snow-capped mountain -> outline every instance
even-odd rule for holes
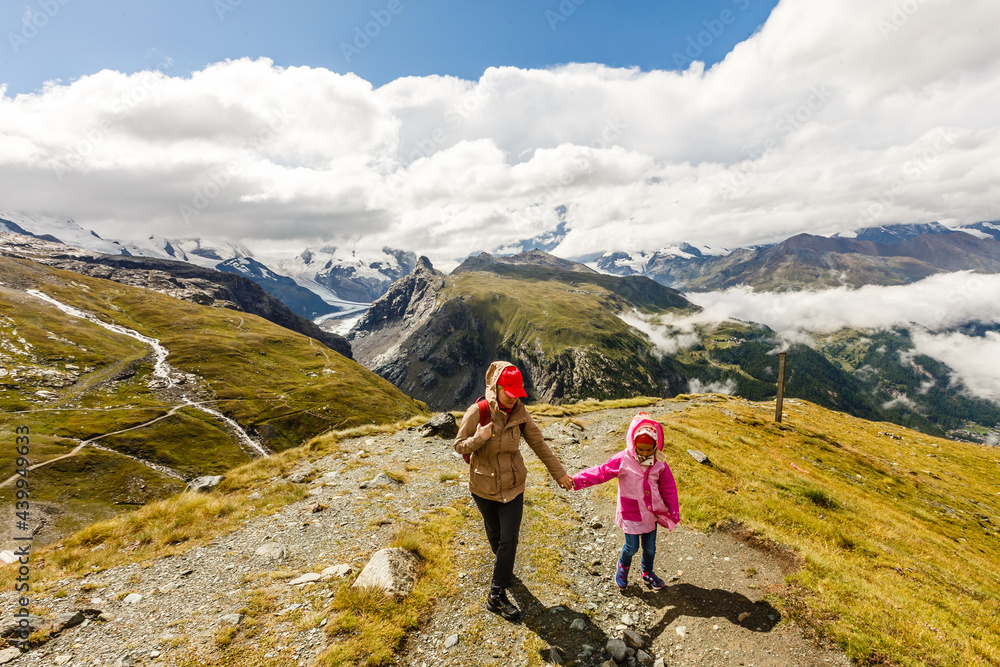
[[[47,216],[0,210],[0,230],[34,237],[104,254],[125,255],[130,254],[117,242],[104,239],[92,231],[83,229],[71,219],[63,220]]]
[[[270,254],[256,257],[246,246],[226,240],[197,238],[171,239],[153,235],[143,239],[107,240],[92,231],[83,229],[72,220],[14,212],[0,212],[0,230],[31,236],[94,252],[180,261],[229,273],[238,273],[254,281],[301,316],[316,320],[332,314],[341,317],[364,310],[370,302],[382,295],[394,281],[410,273],[416,265],[415,253],[387,248],[372,253],[334,247],[303,251],[297,255]]]
[[[632,253],[620,252],[608,252],[584,263],[601,272],[624,276],[633,275],[646,275],[652,272],[661,264],[678,260],[699,260],[711,257],[725,256],[732,251],[725,249],[720,249],[707,246],[697,247],[687,243],[683,243],[679,245],[669,246],[653,251],[640,251]]]
[[[291,277],[298,283],[321,295],[326,294],[348,302],[368,303],[383,295],[393,282],[411,273],[416,266],[416,253],[386,247],[374,252],[328,246],[315,250],[306,250],[295,256],[268,254],[258,257],[277,272]]]

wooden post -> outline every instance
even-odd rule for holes
[[[779,355],[779,365],[777,387],[775,420],[778,424],[782,422],[782,409],[784,388],[786,353],[782,351]]]

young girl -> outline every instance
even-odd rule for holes
[[[583,471],[573,477],[574,489],[583,489],[618,477],[618,498],[615,523],[625,532],[625,545],[616,569],[615,581],[620,589],[625,590],[632,559],[641,546],[643,551],[641,579],[652,589],[661,589],[666,584],[652,571],[656,548],[656,531],[658,523],[671,531],[679,522],[679,507],[675,482],[670,469],[663,460],[662,448],[664,443],[663,426],[641,411],[633,418],[626,435],[626,447],[603,464]]]

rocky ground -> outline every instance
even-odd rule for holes
[[[472,510],[456,537],[456,594],[438,601],[431,616],[400,650],[398,664],[419,666],[466,665],[616,664],[717,665],[849,665],[842,652],[816,645],[763,599],[796,566],[793,557],[733,530],[707,534],[683,527],[658,535],[657,570],[671,584],[655,593],[633,579],[623,594],[610,579],[624,539],[613,522],[614,498],[600,487],[577,492],[561,491],[536,463],[530,466],[527,506],[512,595],[523,610],[523,621],[511,624],[483,607],[493,561],[466,486],[467,469],[451,450],[451,441],[409,431],[341,440],[343,451],[302,466],[291,478],[311,487],[306,498],[273,515],[252,518],[244,527],[185,554],[107,570],[50,586],[32,610],[55,629],[66,626],[46,643],[24,654],[0,653],[0,664],[92,666],[237,664],[225,659],[228,642],[241,633],[253,636],[238,665],[310,665],[329,640],[322,628],[339,575],[325,568],[361,569],[374,552],[388,545],[398,525],[454,503]],[[570,473],[603,461],[622,443],[623,431],[636,410],[624,409],[590,413],[568,420],[538,419]],[[654,418],[690,404],[666,401],[646,409]],[[16,605],[13,591],[0,593],[0,604],[7,614]],[[384,471],[403,476],[402,484],[384,476]],[[557,518],[562,529],[553,531],[547,523]],[[554,550],[558,558],[542,557]]]

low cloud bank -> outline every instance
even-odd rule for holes
[[[969,322],[1000,323],[1000,276],[959,272],[934,276],[912,284],[899,286],[867,286],[859,289],[837,288],[827,290],[778,293],[756,292],[749,288],[735,288],[720,292],[692,293],[686,296],[704,309],[699,313],[667,322],[673,330],[690,331],[695,325],[724,321],[731,318],[765,324],[775,330],[784,341],[810,343],[810,333],[832,332],[845,327],[861,329],[886,329],[901,325],[910,327],[916,353],[925,354],[948,365],[972,395],[1000,402],[1000,334],[990,332],[981,338],[947,330]]]

